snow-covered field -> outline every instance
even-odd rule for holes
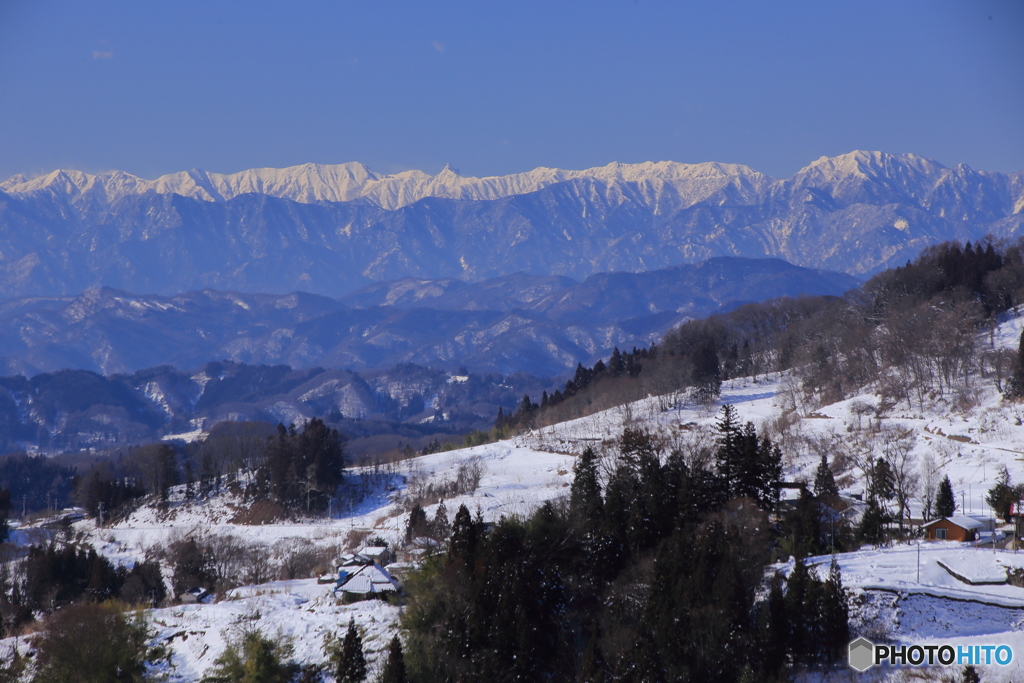
[[[477,490],[444,501],[450,518],[461,503],[490,522],[505,515],[528,514],[543,502],[567,495],[576,456],[586,447],[610,445],[626,426],[646,428],[668,435],[668,447],[697,448],[713,445],[713,427],[722,403],[734,404],[742,421],[751,421],[784,447],[786,479],[812,480],[821,452],[845,455],[846,465],[837,478],[845,493],[858,493],[862,487],[857,458],[878,457],[887,440],[902,431],[913,465],[920,470],[929,454],[940,472],[949,476],[964,513],[988,513],[983,499],[1000,466],[1006,466],[1015,482],[1024,481],[1024,406],[1004,401],[994,388],[979,381],[969,406],[931,397],[925,408],[878,410],[878,397],[871,391],[829,406],[803,407],[788,375],[774,375],[725,382],[719,402],[711,406],[696,405],[682,397],[651,397],[626,406],[537,430],[507,441],[416,458],[401,464],[391,479],[393,491],[381,490],[350,511],[301,523],[244,525],[231,522],[241,501],[227,495],[200,503],[175,501],[167,511],[144,507],[125,520],[101,529],[88,520],[75,525],[103,554],[124,565],[139,561],[172,539],[230,533],[273,550],[295,538],[306,539],[316,546],[347,549],[359,533],[380,535],[395,544],[403,534],[408,514],[398,500],[410,482],[452,479],[461,464],[476,463],[482,475]],[[984,681],[1024,681],[1024,587],[989,584],[1006,578],[1007,569],[1024,568],[1024,552],[996,551],[948,542],[865,550],[837,556],[846,586],[851,590],[855,631],[871,638],[903,643],[947,641],[964,644],[1009,644],[1016,657],[1011,667],[988,667]],[[152,610],[159,640],[172,647],[170,681],[198,681],[223,649],[225,634],[249,624],[290,638],[299,662],[321,661],[324,633],[341,631],[352,617],[364,629],[371,667],[396,628],[400,608],[377,602],[338,605],[327,587],[311,579],[237,588],[218,602]],[[1023,320],[1014,317],[985,338],[995,347],[1015,347]],[[828,556],[809,560],[819,572],[828,572]],[[919,517],[925,505],[919,495],[911,503],[912,516]],[[876,671],[850,680],[873,680],[889,671]],[[844,670],[829,679],[846,680],[853,672]],[[19,530],[18,538],[30,538],[30,530]],[[426,508],[432,518],[438,504]],[[778,565],[784,573],[793,565]]]
[[[222,601],[150,610],[158,641],[169,646],[172,652],[167,673],[170,681],[191,682],[202,678],[225,648],[226,638],[239,629],[252,626],[270,635],[283,635],[291,641],[297,662],[323,662],[322,640],[328,631],[341,636],[351,617],[364,632],[364,645],[372,672],[397,627],[400,608],[376,600],[343,605],[331,593],[332,585],[319,585],[315,579],[275,582],[231,590]],[[180,490],[173,493],[169,510],[146,506],[132,513],[127,519],[99,529],[91,520],[75,524],[75,529],[112,561],[127,565],[142,560],[172,540],[231,534],[250,544],[265,544],[268,554],[283,548],[294,539],[305,539],[318,546],[342,550],[359,548],[352,542],[370,532],[396,543],[404,533],[408,514],[397,501],[403,490],[371,496],[347,513],[301,523],[246,525],[230,522],[243,502],[228,494],[203,502],[184,502]],[[403,463],[393,479],[435,481],[454,477],[460,464],[476,463],[482,474],[476,491],[444,500],[450,520],[461,503],[490,522],[507,515],[528,514],[544,501],[565,495],[571,482],[574,456],[523,448],[509,441],[421,457]],[[38,538],[27,528],[15,535],[25,543]],[[439,502],[424,508],[431,519],[436,513]]]
[[[194,604],[151,610],[151,620],[157,631],[156,640],[170,646],[173,652],[168,665],[162,665],[171,681],[190,682],[200,680],[224,649],[228,638],[246,628],[255,628],[271,636],[282,636],[292,645],[294,659],[302,664],[324,661],[323,644],[328,633],[341,638],[350,619],[354,619],[363,636],[364,651],[372,667],[386,650],[388,642],[396,632],[399,608],[380,601],[367,601],[346,605],[339,604],[331,592],[332,585],[318,585],[316,579],[290,580],[233,589],[224,600],[211,604]]]

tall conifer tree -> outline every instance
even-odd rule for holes
[[[593,523],[600,519],[603,514],[603,503],[597,463],[597,457],[592,448],[588,446],[584,451],[575,467],[575,475],[570,491],[570,506],[573,513],[582,521]]]
[[[350,619],[349,625],[340,647],[335,646],[330,653],[330,659],[334,669],[335,677],[338,683],[360,683],[366,679],[367,669],[363,648],[362,639],[354,623],[354,619]]]
[[[389,643],[387,659],[380,677],[379,683],[408,683],[407,675],[401,643],[396,634]]]
[[[956,502],[955,497],[951,483],[947,474],[943,479],[939,485],[935,501],[935,509],[936,515],[940,518],[950,517],[955,513],[956,507]]]
[[[822,454],[820,462],[815,474],[814,489],[815,495],[820,498],[834,497],[838,496],[839,491],[833,475],[829,466],[826,455]]]

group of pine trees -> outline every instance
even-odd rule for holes
[[[327,427],[319,418],[312,418],[299,433],[293,425],[287,429],[279,423],[276,436],[269,440],[264,466],[257,470],[256,475],[260,485],[284,506],[303,508],[306,512],[326,509],[329,501],[342,481],[345,460],[343,441],[338,431]]]
[[[718,472],[726,486],[726,497],[747,497],[755,500],[762,509],[771,511],[777,503],[779,494],[778,486],[782,472],[782,455],[780,449],[765,436],[758,438],[753,424],[749,422],[743,427],[739,426],[737,413],[734,407],[728,404],[723,406],[718,424],[719,444],[716,453]]]
[[[677,451],[665,454],[654,436],[631,428],[623,432],[611,467],[590,448],[580,456],[568,499],[563,505],[545,504],[527,519],[505,518],[490,528],[461,505],[454,518],[447,552],[434,558],[406,583],[409,602],[402,622],[407,632],[406,662],[411,680],[420,682],[461,680],[708,681],[780,681],[791,667],[831,666],[839,661],[848,642],[846,599],[837,567],[823,580],[799,562],[787,581],[776,576],[768,598],[759,597],[777,538],[766,514],[776,505],[780,450],[748,426],[739,427],[731,410],[721,416],[715,461],[704,467]]]
[[[528,394],[523,396],[515,411],[506,415],[500,406],[494,427],[496,431],[502,434],[534,426],[535,419],[540,413],[551,409],[584,392],[593,386],[619,377],[636,378],[641,372],[646,362],[655,360],[658,356],[657,346],[653,344],[649,348],[639,349],[635,347],[630,351],[624,353],[615,347],[607,363],[599,359],[591,368],[578,363],[573,377],[566,381],[563,389],[557,389],[549,396],[546,390],[542,392],[539,403],[534,401]]]
[[[126,603],[151,605],[165,599],[165,586],[159,563],[153,561],[139,562],[130,569],[123,566],[117,567],[90,546],[67,542],[53,542],[47,545],[30,547],[21,563],[20,571],[14,575],[9,564],[0,565],[0,638],[16,632],[41,614],[47,614],[69,605],[84,602],[99,602],[117,599]]]
[[[223,486],[237,482],[240,474],[249,484],[239,488],[248,498],[270,500],[287,509],[311,513],[325,510],[342,482],[346,458],[344,437],[314,416],[301,430],[279,424],[273,434],[259,433],[212,436],[203,443],[178,449],[169,444],[150,444],[128,450],[96,465],[84,474],[73,479],[75,500],[95,518],[109,520],[129,510],[136,501],[152,493],[164,504],[169,500],[172,487],[184,485],[184,499],[196,499],[220,493]]]

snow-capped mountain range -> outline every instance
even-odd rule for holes
[[[1017,236],[1024,225],[1024,171],[1010,174],[976,171],[963,164],[951,168],[916,155],[857,152],[815,161],[789,179],[775,179],[740,164],[619,163],[577,172],[544,168],[503,177],[467,178],[448,167],[436,176],[413,170],[385,176],[356,163],[328,166],[310,164],[283,169],[258,169],[225,175],[190,170],[148,181],[119,171],[95,175],[63,170],[34,178],[16,176],[0,183],[0,296],[74,295],[95,285],[163,295],[207,287],[279,294],[297,290],[337,296],[371,283],[407,277],[477,280],[521,272],[583,279],[599,271],[641,272],[719,256],[778,257],[800,266],[866,275],[914,257],[924,247],[946,240]]]
[[[24,195],[44,190],[62,193],[76,206],[94,208],[112,203],[125,196],[154,192],[158,194],[176,194],[205,201],[226,201],[242,194],[262,194],[304,203],[327,202],[361,202],[392,211],[428,197],[464,200],[490,200],[530,193],[555,184],[578,179],[593,179],[612,187],[628,183],[646,183],[654,193],[669,191],[678,194],[684,205],[693,205],[730,185],[755,195],[772,182],[771,178],[742,165],[713,163],[687,164],[666,161],[634,164],[612,163],[602,167],[580,170],[541,168],[513,175],[479,178],[462,176],[449,164],[436,176],[415,169],[392,175],[378,173],[358,162],[333,165],[307,164],[280,169],[268,168],[252,169],[233,174],[210,173],[199,169],[171,174],[150,181],[118,170],[96,175],[73,170],[58,170],[33,178],[17,175],[1,183],[0,188],[11,194]]]

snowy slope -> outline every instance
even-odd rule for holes
[[[299,523],[246,526],[230,522],[239,501],[227,496],[202,504],[185,503],[178,490],[167,512],[145,507],[109,528],[97,529],[90,521],[77,524],[99,550],[119,563],[133,563],[174,537],[231,533],[272,549],[294,538],[304,538],[321,547],[344,547],[352,531],[378,533],[396,542],[408,519],[395,497],[414,482],[452,479],[461,464],[478,463],[482,475],[477,490],[445,501],[450,516],[463,503],[489,521],[511,514],[528,514],[544,501],[567,495],[576,454],[588,446],[611,449],[624,426],[654,429],[668,435],[666,447],[690,448],[713,445],[713,425],[721,403],[734,404],[743,420],[752,420],[784,447],[786,479],[811,479],[823,446],[833,455],[845,452],[879,455],[889,428],[910,432],[915,459],[931,453],[970,512],[985,513],[983,498],[998,466],[1006,465],[1015,481],[1024,481],[1024,429],[1021,404],[1004,401],[993,388],[980,384],[973,406],[956,408],[937,398],[924,410],[895,409],[865,414],[858,405],[878,406],[878,397],[869,391],[839,403],[809,409],[796,402],[792,379],[784,374],[727,382],[715,406],[694,405],[683,396],[653,397],[625,406],[531,432],[508,441],[411,459],[394,472],[399,491],[381,490],[354,508],[328,518]],[[996,583],[1010,569],[1024,569],[1024,555],[950,542],[862,550],[837,556],[851,599],[854,632],[902,643],[948,641],[961,644],[1010,644],[1017,657],[1012,667],[982,670],[986,681],[1024,680],[1024,588]],[[298,661],[318,661],[324,632],[340,630],[351,616],[365,630],[372,662],[394,631],[399,609],[373,602],[341,607],[313,580],[269,583],[235,590],[216,604],[172,607],[151,612],[160,641],[172,646],[171,681],[197,681],[224,647],[224,634],[247,623],[292,637]],[[1024,321],[1012,315],[986,338],[995,347],[1015,347]],[[858,471],[852,466],[838,475],[846,493],[860,489]],[[888,669],[857,680],[896,680],[897,675]],[[829,556],[807,561],[821,574],[828,571]],[[912,502],[914,516],[919,516],[922,502],[919,497]],[[789,562],[774,568],[786,574],[793,566]],[[827,680],[846,680],[842,671]],[[426,509],[433,517],[437,504]]]

